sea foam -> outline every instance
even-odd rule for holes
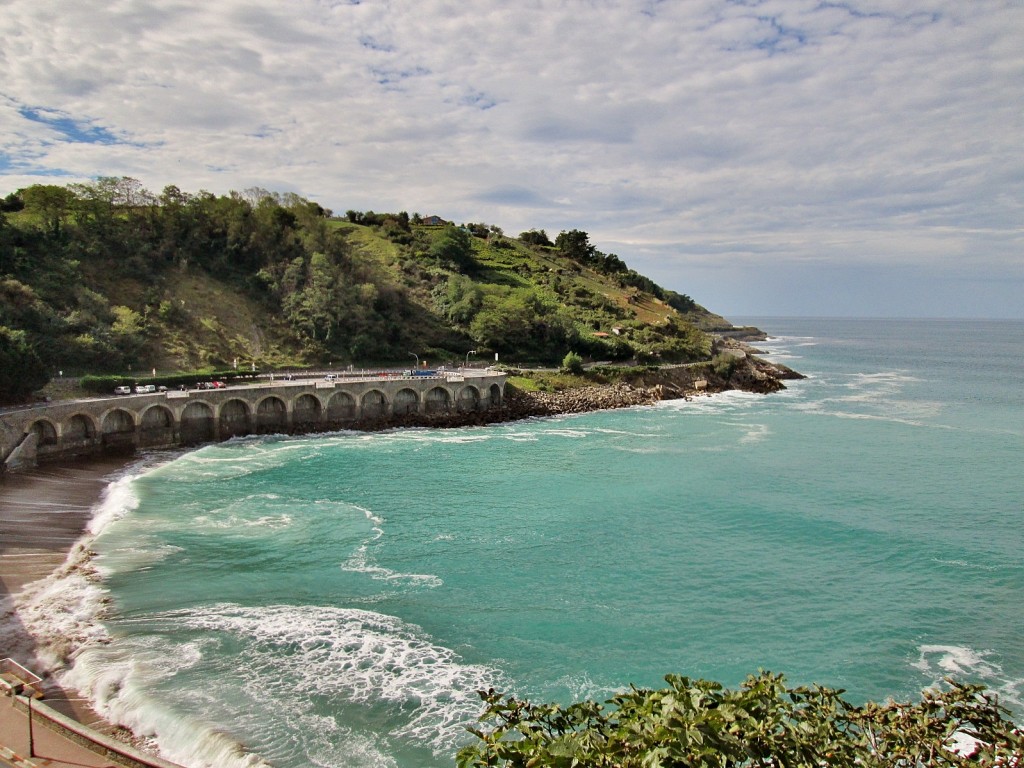
[[[33,648],[24,650],[33,655],[38,669],[46,673],[60,673],[66,669],[76,651],[85,646],[107,642],[108,636],[99,619],[106,606],[106,592],[99,583],[101,574],[95,565],[91,544],[97,535],[137,507],[139,499],[132,485],[138,471],[130,468],[124,474],[109,484],[96,505],[86,533],[71,550],[61,567],[46,577],[29,584],[11,600],[11,610],[33,639]]]
[[[1004,704],[1019,712],[1024,708],[1024,679],[1015,679],[1006,675],[1001,665],[995,661],[993,651],[980,651],[963,646],[951,645],[925,644],[919,647],[919,659],[911,665],[932,679],[930,685],[939,686],[943,677],[949,677],[959,680],[979,681],[1000,696]]]
[[[235,653],[230,674],[238,675],[256,707],[271,712],[287,709],[301,713],[311,711],[313,701],[342,699],[353,704],[385,706],[391,710],[392,736],[427,745],[438,752],[450,749],[464,737],[464,726],[478,713],[479,701],[475,691],[503,683],[502,673],[493,667],[466,663],[453,651],[432,642],[419,627],[386,615],[362,610],[315,606],[280,605],[255,608],[232,604],[219,604],[195,610],[169,613],[155,618],[184,629],[230,636]]]

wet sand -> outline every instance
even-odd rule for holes
[[[113,476],[131,461],[131,456],[84,460],[70,464],[49,465],[21,473],[10,473],[0,476],[0,657],[8,656],[39,673],[34,656],[36,643],[13,609],[14,598],[26,585],[48,576],[63,565],[72,548],[85,532],[96,505]],[[50,678],[46,688],[47,703],[65,714],[106,733],[111,733],[114,729],[102,721],[89,706],[72,692],[64,691]]]
[[[82,536],[91,517],[94,505],[99,501],[111,475],[125,466],[127,459],[91,459],[70,465],[54,465],[19,473],[12,473],[0,476],[0,597],[17,594],[26,584],[50,574],[63,563],[75,542]]]

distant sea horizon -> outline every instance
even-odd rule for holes
[[[770,323],[777,320],[811,321],[816,320],[846,320],[885,321],[898,322],[907,320],[929,322],[963,322],[967,323],[976,322],[982,323],[991,322],[999,323],[1004,322],[1024,322],[1024,317],[985,317],[963,316],[926,316],[870,315],[866,316],[854,315],[828,315],[806,314],[755,315],[739,314],[734,315],[717,313],[737,325],[757,325],[757,321],[763,323]]]
[[[669,672],[736,685],[760,667],[785,674],[789,683],[842,687],[850,701],[912,698],[947,675],[982,683],[1019,717],[1024,708],[1024,482],[1019,469],[1024,432],[1024,320],[735,317],[730,322],[760,327],[770,338],[754,345],[808,377],[769,397],[738,392],[642,407],[463,429],[244,438],[151,460],[112,484],[92,526],[99,585],[72,574],[67,585],[97,612],[82,617],[84,644],[66,681],[85,690],[101,714],[152,738],[162,754],[186,766],[449,766],[481,704],[475,691],[492,687],[537,701],[604,700],[630,684],[656,687]],[[39,610],[35,632],[50,632]]]

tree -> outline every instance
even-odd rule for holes
[[[583,231],[575,229],[568,232],[564,231],[559,234],[555,241],[555,247],[569,258],[581,264],[591,264],[595,259],[596,249],[589,241],[589,235]]]
[[[0,203],[0,213],[7,212],[16,212],[24,209],[25,204],[20,190],[8,194]]]
[[[54,185],[34,185],[23,190],[21,196],[26,212],[37,215],[47,231],[52,234],[58,233],[62,225],[70,214],[76,197],[68,188]]]
[[[569,351],[563,359],[561,367],[564,371],[575,374],[582,374],[584,369],[582,356],[573,351]]]
[[[534,289],[522,288],[503,294],[484,295],[482,305],[475,315],[470,325],[470,333],[477,345],[503,352],[516,352],[535,355],[546,360],[557,360],[567,346],[576,342],[572,320],[561,306],[551,301]]]
[[[10,404],[23,402],[34,392],[46,385],[50,378],[45,365],[38,355],[28,342],[25,332],[0,326],[0,403]]]
[[[553,246],[545,230],[540,230],[531,230],[520,234],[518,239],[525,244],[546,247]]]
[[[457,768],[498,767],[513,768],[589,766],[595,768],[722,768],[729,766],[816,768],[823,766],[882,766],[913,768],[917,766],[1018,765],[1024,756],[1024,737],[1004,715],[1008,713],[981,687],[947,681],[949,689],[925,692],[920,703],[892,703],[857,707],[840,698],[843,691],[818,686],[787,688],[782,676],[763,671],[748,677],[738,690],[726,690],[719,683],[673,675],[665,677],[668,687],[657,690],[633,688],[602,705],[588,700],[565,707],[554,704],[537,705],[490,691],[480,693],[487,706],[479,721],[489,725],[469,730],[479,739],[458,752]],[[974,753],[968,758],[955,751],[954,733],[975,740]]]
[[[473,253],[471,237],[467,231],[458,227],[450,225],[444,228],[433,244],[430,250],[431,255],[441,262],[452,265],[459,270],[465,270],[473,263]]]
[[[435,300],[439,308],[450,321],[463,325],[469,325],[483,304],[483,292],[480,287],[468,278],[461,275],[452,275],[445,284],[437,289]]]

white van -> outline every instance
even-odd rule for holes
[[[131,394],[131,388],[128,386],[116,386],[114,389],[114,394],[119,395],[127,395]]]

